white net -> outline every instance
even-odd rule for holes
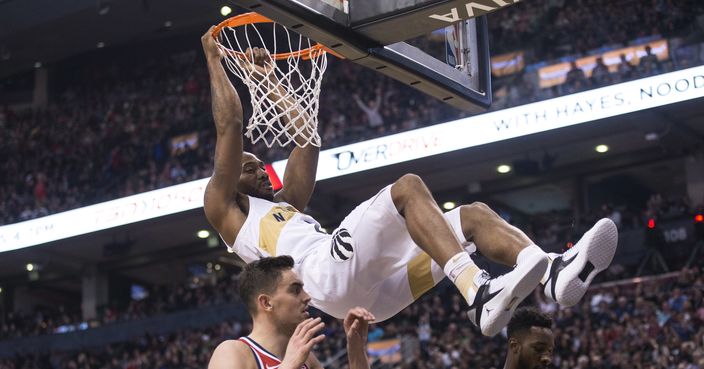
[[[230,71],[241,79],[250,92],[252,109],[252,115],[246,127],[245,135],[254,143],[262,141],[270,148],[276,143],[284,147],[292,142],[301,147],[312,145],[320,147],[321,141],[317,130],[318,122],[319,100],[322,78],[327,66],[326,52],[306,37],[291,32],[286,28],[275,23],[253,23],[234,27],[224,27],[216,40],[225,54],[225,64]],[[265,48],[274,58],[258,65],[247,51],[255,48]]]

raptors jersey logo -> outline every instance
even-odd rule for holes
[[[354,251],[353,240],[348,230],[344,228],[338,228],[333,235],[331,245],[330,253],[333,259],[337,262],[343,262],[348,260],[352,258]]]
[[[252,351],[254,356],[257,363],[258,369],[278,369],[282,361],[274,355],[269,352],[249,337],[242,337],[237,339],[249,346]],[[308,369],[307,365],[304,364],[300,369]]]

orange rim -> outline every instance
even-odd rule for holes
[[[216,39],[225,27],[234,28],[252,24],[267,23],[274,23],[274,21],[264,16],[254,12],[250,12],[229,18],[218,24],[212,32],[212,37]],[[299,57],[304,60],[308,60],[321,54],[326,52],[339,58],[344,60],[344,57],[325,46],[320,44],[313,45],[315,46],[295,51],[284,53],[271,54],[272,59],[277,60],[284,60],[293,57]],[[226,48],[224,49],[228,52],[244,59],[245,55],[242,51],[237,51]]]

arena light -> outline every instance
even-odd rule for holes
[[[5,46],[7,45],[4,45],[0,46],[0,60],[5,61],[9,60],[11,58],[12,54],[10,50]]]
[[[100,48],[104,48],[105,46],[105,42],[101,41],[97,43],[96,47],[100,49]]]
[[[220,271],[221,269],[221,265],[219,264],[215,264],[214,269],[216,271]]]
[[[497,172],[503,174],[509,173],[512,169],[510,165],[502,164],[497,167]]]
[[[608,146],[604,144],[600,144],[595,147],[595,151],[599,153],[605,153],[610,150]]]
[[[34,63],[34,68],[37,69],[41,68],[42,67],[42,63],[38,61]]]
[[[455,208],[456,207],[456,203],[451,201],[447,201],[442,204],[443,209],[447,210],[451,210]]]
[[[210,232],[207,230],[201,230],[197,232],[197,237],[201,239],[205,239],[209,237],[210,236]]]
[[[656,223],[655,219],[651,218],[649,218],[647,222],[647,228],[650,229],[654,229],[656,225]]]
[[[645,134],[644,139],[647,141],[655,141],[659,139],[660,138],[658,133],[654,132],[650,132]]]
[[[694,223],[695,233],[697,240],[704,240],[704,215],[701,211],[694,216]]]
[[[220,12],[222,16],[227,16],[232,13],[232,8],[226,5],[221,8]]]
[[[32,272],[35,268],[35,265],[31,263],[27,263],[29,264],[26,264],[26,269],[28,272]]]
[[[2,287],[0,287],[0,293],[4,292],[3,291]]]
[[[106,15],[110,12],[111,6],[111,0],[98,0],[97,3],[97,8],[98,14],[102,16]]]

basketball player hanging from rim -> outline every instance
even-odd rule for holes
[[[263,257],[282,255],[291,255],[295,262],[294,270],[301,276],[316,308],[341,320],[353,306],[363,306],[382,321],[393,316],[447,276],[455,285],[469,305],[468,317],[486,335],[495,335],[507,324],[518,304],[542,282],[546,296],[564,306],[572,306],[580,300],[595,275],[609,266],[614,254],[617,242],[617,231],[613,221],[602,219],[572,248],[564,254],[547,254],[521,231],[507,223],[488,207],[480,203],[465,205],[443,214],[422,180],[416,175],[406,174],[354,209],[331,235],[323,231],[316,220],[303,213],[313,193],[319,150],[315,145],[297,145],[290,153],[281,190],[275,193],[261,160],[251,153],[243,152],[243,116],[241,102],[222,65],[223,54],[213,37],[213,28],[201,37],[210,75],[213,113],[217,134],[213,174],[206,188],[204,204],[206,217],[231,250],[248,263]],[[478,250],[490,260],[516,268],[501,276],[492,278],[474,264],[469,255]],[[246,50],[252,64],[240,67],[266,70],[272,62],[266,49]],[[296,103],[274,88],[269,92],[274,104],[285,106]],[[305,121],[305,116],[292,114],[281,119]]]

